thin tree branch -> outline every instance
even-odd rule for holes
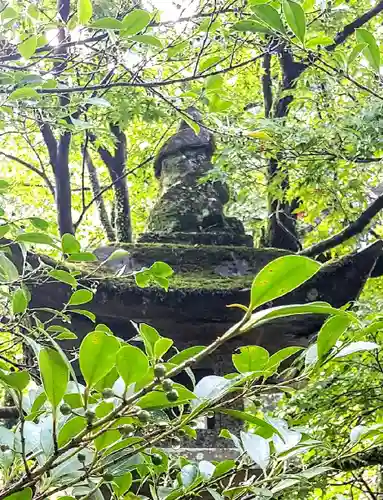
[[[337,246],[356,235],[361,233],[371,221],[383,208],[383,193],[354,221],[341,231],[333,236],[326,239],[303,250],[299,253],[306,256],[313,257]]]
[[[22,165],[30,170],[34,172],[42,178],[46,184],[46,185],[53,196],[55,195],[55,191],[53,186],[48,176],[33,165],[20,158],[16,157],[13,155],[0,151],[0,155],[1,155],[8,159],[16,162]]]

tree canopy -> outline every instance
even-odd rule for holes
[[[381,281],[373,278],[354,306],[337,309],[320,302],[255,310],[285,293],[281,285],[294,289],[317,272],[319,263],[362,248],[382,237],[382,123],[383,97],[381,74],[383,1],[349,0],[193,0],[187,1],[17,0],[0,2],[0,237],[4,239],[0,251],[0,379],[11,402],[0,409],[5,425],[0,426],[1,499],[97,498],[173,500],[198,496],[220,499],[302,498],[307,499],[378,499],[382,494],[382,355]],[[294,267],[285,256],[278,261],[288,279],[283,284],[276,278],[267,289],[261,273],[254,279],[250,304],[240,305],[244,318],[210,345],[177,352],[172,340],[143,323],[137,334],[143,350],[113,335],[108,326],[96,323],[72,358],[61,349],[61,341],[78,339],[70,324],[71,315],[80,314],[95,322],[96,318],[87,308],[95,293],[74,265],[95,260],[91,250],[107,242],[132,243],[143,233],[159,191],[153,165],[161,147],[183,119],[197,136],[204,125],[216,142],[212,168],[204,181],[225,181],[231,193],[226,213],[239,216],[258,247],[275,247],[293,253]],[[248,346],[232,355],[235,373],[193,384],[193,366],[228,340],[273,319],[303,312],[328,318],[310,348],[291,347],[271,355],[260,346]],[[197,419],[213,415],[230,415],[245,423],[240,436],[222,428],[222,435],[236,451],[238,457],[218,462],[174,457],[167,447],[177,448],[184,436],[195,438]],[[69,287],[70,297],[62,310],[32,308],[30,292],[50,281]],[[163,262],[154,268],[136,274],[137,285],[147,286],[146,277],[167,290],[173,271]],[[272,415],[263,407],[264,397],[274,390],[283,395]],[[243,412],[229,407],[238,394],[248,403]],[[182,372],[192,380],[190,388],[173,379]],[[202,123],[186,112],[191,106],[201,111]],[[26,249],[44,253],[37,264]],[[72,362],[79,361],[81,384],[73,371]],[[282,361],[296,359],[287,371]]]

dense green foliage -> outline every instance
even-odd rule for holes
[[[241,218],[257,243],[297,250],[315,245],[359,220],[356,230],[309,255],[335,256],[357,249],[381,236],[379,204],[381,193],[382,122],[381,55],[383,2],[360,0],[224,0],[183,2],[78,0],[19,0],[0,3],[0,237],[8,238],[0,250],[1,363],[0,378],[10,398],[13,419],[0,428],[1,499],[96,498],[112,493],[117,498],[147,497],[159,500],[209,495],[215,500],[245,498],[376,499],[383,493],[382,406],[382,290],[380,280],[371,280],[363,296],[351,311],[338,311],[322,303],[252,311],[297,286],[318,271],[318,262],[294,255],[274,262],[275,279],[269,283],[262,272],[255,278],[249,308],[245,308],[243,320],[210,346],[177,353],[173,342],[143,323],[137,336],[144,350],[117,337],[87,309],[95,294],[75,269],[96,259],[90,250],[109,240],[131,241],[143,232],[158,191],[152,163],[161,145],[185,118],[198,135],[200,125],[184,114],[189,106],[197,106],[218,143],[210,178],[228,182],[231,196],[227,211]],[[274,379],[282,361],[299,352],[295,348],[272,355],[254,345],[232,354],[235,373],[188,388],[170,379],[184,371],[193,381],[192,366],[228,339],[273,318],[303,312],[330,315],[315,343],[298,357],[283,378]],[[233,411],[227,403],[239,396],[249,402],[245,412],[230,413],[245,422],[242,436],[233,436],[223,428],[222,433],[239,451],[239,458],[216,463],[174,457],[164,446],[177,446],[184,435],[195,438],[195,418]],[[73,294],[63,310],[38,311],[30,306],[32,296],[47,279],[69,288]],[[61,341],[78,338],[70,325],[72,315],[83,315],[95,322],[94,329],[82,342],[77,354],[84,384],[78,384],[72,365],[73,359],[61,350]],[[172,287],[172,269],[160,261],[134,275],[138,286]],[[285,394],[272,416],[260,404],[273,388]],[[25,258],[25,249],[39,250],[58,260],[43,267]]]

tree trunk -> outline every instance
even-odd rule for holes
[[[269,197],[268,201],[269,209],[267,240],[267,244],[272,247],[290,250],[296,252],[302,248],[300,243],[296,227],[296,215],[292,212],[299,206],[299,200],[293,200],[290,204],[286,199],[286,194],[289,187],[288,171],[282,169],[277,157],[269,159],[268,176]],[[304,64],[295,62],[291,53],[284,44],[279,44],[279,54],[282,72],[282,90],[284,95],[276,104],[272,118],[282,119],[288,116],[289,106],[293,99],[293,95],[286,95],[286,91],[294,88],[296,84],[296,80],[306,67]],[[264,66],[265,72],[263,79],[263,87],[265,106],[265,116],[269,116],[271,108],[270,102],[271,88],[270,63],[265,60]],[[277,198],[272,191],[273,184],[277,180],[279,183],[278,190],[282,192],[282,196]]]

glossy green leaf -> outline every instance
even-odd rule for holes
[[[2,252],[0,252],[0,282],[13,282],[19,280],[19,274],[17,268],[9,258]]]
[[[244,32],[261,33],[266,34],[271,33],[271,29],[266,26],[256,21],[250,20],[243,20],[245,21],[240,21],[234,24],[233,27],[234,30]]]
[[[10,226],[7,224],[1,224],[0,227],[0,238],[3,238],[7,233],[10,229]]]
[[[275,31],[281,33],[285,32],[283,24],[279,14],[277,10],[270,5],[266,4],[261,5],[256,5],[252,7],[252,9],[256,17],[263,23],[264,23]]]
[[[35,53],[37,46],[37,37],[36,35],[32,35],[27,38],[22,42],[18,45],[18,50],[21,55],[24,59],[28,59]]]
[[[91,28],[104,29],[116,30],[120,30],[123,29],[123,23],[120,21],[114,18],[108,17],[103,18],[99,19],[92,23]]]
[[[92,7],[92,3],[91,0],[78,0],[77,3],[77,7],[78,19],[80,24],[87,24],[90,19],[91,19],[93,11]]]
[[[149,369],[149,361],[143,350],[128,344],[122,347],[118,352],[116,358],[116,364],[118,373],[123,379],[126,385],[126,386],[139,381],[145,376]]]
[[[136,35],[130,37],[130,40],[138,42],[147,45],[153,46],[158,48],[162,48],[162,43],[160,39],[154,36],[150,35]]]
[[[172,268],[167,264],[165,262],[157,261],[150,267],[150,271],[154,276],[158,277],[167,278],[173,275],[174,272]]]
[[[26,488],[18,492],[14,493],[5,497],[3,497],[7,500],[32,500],[33,493],[31,488]]]
[[[97,450],[99,451],[116,442],[121,437],[120,433],[116,430],[109,430],[99,436],[94,440],[94,444]]]
[[[279,306],[259,311],[253,314],[247,323],[240,328],[240,332],[243,333],[251,329],[262,325],[276,318],[307,314],[319,314],[327,316],[335,314],[345,314],[344,312],[332,307],[328,304],[323,302],[315,302],[307,304],[302,304],[287,306]]]
[[[168,338],[162,337],[156,341],[154,347],[154,358],[159,359],[170,349],[173,344],[173,340],[172,340]]]
[[[298,347],[290,346],[292,347],[287,347],[280,350],[275,353],[270,357],[268,362],[265,368],[265,374],[268,378],[275,373],[278,369],[281,363],[287,359],[303,349],[302,347]]]
[[[72,307],[70,311],[72,314],[75,313],[84,316],[90,320],[94,323],[96,320],[96,315],[93,313],[89,311],[80,309],[72,309]]]
[[[300,4],[291,0],[283,0],[283,10],[286,21],[288,25],[298,39],[304,44],[305,39],[306,27],[306,23],[305,14],[303,9]]]
[[[132,474],[128,471],[127,473],[119,477],[114,478],[114,480],[112,484],[112,488],[115,494],[119,497],[124,495],[130,488],[132,484],[133,480]]]
[[[160,336],[156,329],[144,323],[142,323],[139,328],[141,337],[143,339],[146,351],[149,356],[153,356],[154,354],[154,347],[155,343],[159,340]]]
[[[193,358],[207,347],[203,346],[193,346],[191,347],[186,349],[178,353],[172,357],[167,361],[171,364],[173,364],[178,365],[188,360]]]
[[[56,270],[49,272],[49,275],[56,280],[69,285],[73,288],[76,288],[78,284],[76,279],[69,273],[67,271],[61,270]]]
[[[22,233],[18,235],[17,234],[16,240],[20,242],[32,243],[37,244],[48,245],[53,247],[57,247],[56,246],[52,238],[48,235],[44,233],[32,232],[27,233],[26,231],[26,233]]]
[[[251,413],[242,411],[222,408],[218,408],[218,412],[229,415],[235,418],[251,424],[264,431],[263,437],[268,438],[275,434],[279,434],[279,431],[269,423],[264,420],[257,417]],[[259,434],[258,429],[256,429],[256,433]]]
[[[318,335],[317,344],[317,353],[319,359],[323,358],[328,351],[335,345],[337,341],[349,326],[351,321],[351,317],[344,315],[331,316],[326,322],[325,322],[320,331]]]
[[[32,225],[35,227],[40,230],[45,231],[49,228],[49,222],[41,218],[37,217],[31,217],[27,219],[32,223]]]
[[[23,289],[19,288],[13,293],[12,298],[12,310],[13,314],[21,314],[25,312],[27,308],[28,304],[28,300],[26,295]]]
[[[371,66],[378,72],[380,71],[380,50],[378,45],[374,36],[371,32],[366,29],[362,28],[358,28],[356,31],[356,38],[359,43],[365,43],[366,45],[363,51],[364,54]]]
[[[42,379],[44,390],[50,403],[56,409],[60,403],[66,391],[69,379],[69,369],[62,356],[59,352],[51,348],[44,348],[40,351],[39,358],[39,367]]]
[[[81,343],[79,357],[81,371],[88,386],[92,387],[108,373],[111,371],[115,364],[116,360],[116,355],[120,347],[119,341],[113,336],[107,334],[101,331],[95,331],[88,334]]]
[[[138,33],[144,29],[149,23],[151,18],[150,13],[146,11],[141,9],[135,9],[129,13],[125,16],[122,22],[122,28],[125,35],[134,35]]]
[[[30,381],[30,377],[28,371],[22,371],[7,373],[0,369],[0,379],[7,385],[12,388],[21,392],[26,388]]]
[[[72,234],[67,233],[62,236],[61,241],[61,246],[63,253],[69,254],[81,252],[81,248],[80,244]]]
[[[68,257],[68,261],[71,262],[93,262],[97,261],[97,258],[93,253],[89,252],[81,252],[77,253],[73,253]]]
[[[32,88],[28,87],[22,87],[15,90],[9,95],[8,99],[17,101],[18,100],[36,100],[40,99],[40,96],[36,90]]]
[[[65,446],[68,443],[87,427],[87,421],[85,417],[79,416],[75,416],[69,419],[62,427],[58,435],[58,443],[59,447]]]
[[[80,290],[76,290],[71,296],[69,300],[68,305],[79,305],[83,304],[88,303],[93,299],[94,295],[90,290],[82,289]]]
[[[247,346],[239,348],[240,352],[241,353],[232,355],[232,360],[234,365],[238,372],[242,373],[253,372],[262,372],[265,368],[269,360],[269,354],[267,350],[259,346]]]
[[[367,44],[365,43],[357,43],[353,48],[347,60],[347,64],[350,65],[353,63],[364,50],[367,46]]]
[[[250,308],[254,309],[264,304],[288,293],[296,288],[316,274],[321,267],[319,263],[306,257],[295,255],[289,255],[275,259],[264,267],[255,278],[252,284],[251,295]]]

